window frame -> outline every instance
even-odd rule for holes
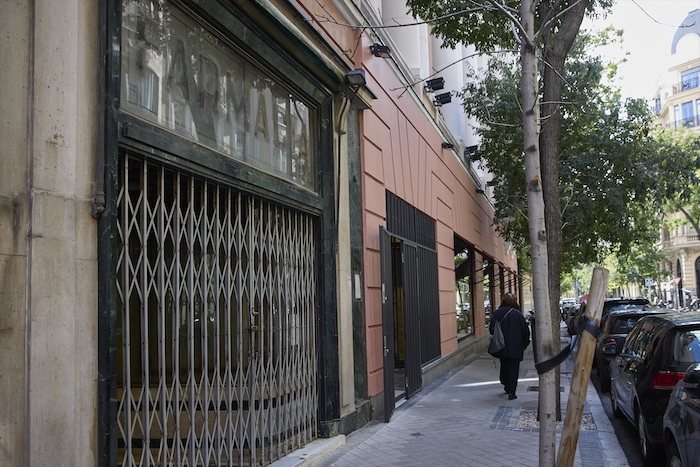
[[[242,12],[232,5],[225,5],[216,0],[203,0],[193,5],[188,2],[174,0],[168,3],[177,9],[239,56],[240,60],[245,60],[262,72],[277,85],[286,88],[317,114],[309,130],[312,141],[315,171],[312,190],[288,179],[194,141],[159,124],[142,119],[120,106],[119,97],[115,97],[117,108],[120,133],[120,142],[137,150],[155,151],[146,148],[155,148],[158,156],[170,161],[179,159],[190,168],[207,176],[223,173],[233,178],[235,187],[259,192],[263,196],[281,200],[293,200],[297,207],[319,213],[324,205],[324,182],[321,175],[322,169],[327,163],[323,161],[325,154],[332,154],[332,136],[318,136],[329,130],[322,129],[322,121],[332,119],[330,98],[333,92],[312,75],[292,57],[277,45]],[[123,73],[119,71],[119,89],[123,90]],[[126,0],[117,1],[121,6]],[[161,93],[165,89],[161,83]]]

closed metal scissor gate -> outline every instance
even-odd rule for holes
[[[317,368],[315,328],[316,286],[316,237],[313,217],[239,192],[225,185],[122,153],[119,170],[119,217],[117,357],[119,465],[203,466],[214,465],[265,465],[312,441],[317,432]]]

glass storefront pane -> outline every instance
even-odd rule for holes
[[[315,154],[312,137],[315,133],[317,112],[280,83],[272,78],[182,11],[166,2],[146,0],[124,0],[122,13],[121,98],[120,106],[122,110],[235,159],[239,160],[313,191],[317,191],[315,176]]]
[[[455,253],[455,291],[456,303],[455,308],[457,323],[457,339],[474,334],[471,280],[473,277],[473,253],[468,249]]]
[[[493,283],[494,263],[485,257],[483,260],[483,277],[482,281],[483,287],[484,307],[485,315],[485,325],[488,327],[490,323],[492,314],[492,300],[494,291],[492,285]],[[493,311],[495,311],[494,307]]]

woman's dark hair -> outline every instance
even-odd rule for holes
[[[517,299],[514,294],[513,294],[509,292],[503,294],[502,299],[502,305],[513,307],[517,307],[518,305]]]

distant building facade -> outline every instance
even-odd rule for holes
[[[661,79],[655,98],[656,124],[671,129],[687,128],[700,134],[700,8],[688,14],[674,36],[671,46],[671,61],[668,69]],[[684,218],[683,214],[679,212],[668,216],[661,232],[660,246],[665,258],[659,269],[668,274],[660,280],[659,286],[661,299],[678,307],[687,306],[692,296],[700,295],[700,237],[689,222],[683,222]]]

